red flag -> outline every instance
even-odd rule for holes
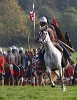
[[[56,21],[56,18],[54,16],[53,21],[53,25],[57,26],[58,28],[58,25]]]
[[[35,17],[35,13],[36,12],[32,11],[30,13],[30,19],[33,23]]]

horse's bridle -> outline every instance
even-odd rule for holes
[[[43,31],[43,30],[39,32],[39,37],[44,43],[45,38],[46,40],[47,31]]]

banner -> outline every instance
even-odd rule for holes
[[[56,18],[54,16],[53,21],[53,26],[54,24],[57,28],[58,26],[58,25],[56,21]]]
[[[33,22],[35,18],[35,13],[36,12],[32,11],[30,13],[30,20]]]

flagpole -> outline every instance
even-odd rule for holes
[[[33,11],[34,15],[33,19],[34,29],[34,41],[35,39],[35,13],[34,6],[34,2],[33,4]]]

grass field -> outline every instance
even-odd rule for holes
[[[77,59],[76,61],[77,56],[77,52],[73,52],[75,53],[71,53],[71,55],[75,62],[77,63]]]
[[[1,86],[0,89],[0,100],[77,100],[77,86],[76,85],[74,86],[65,86],[67,87],[67,91],[66,92],[62,92],[61,87],[60,89],[60,85],[58,85],[54,88],[49,87],[51,86],[42,86],[44,87],[38,86],[33,86],[35,87],[31,86]]]

